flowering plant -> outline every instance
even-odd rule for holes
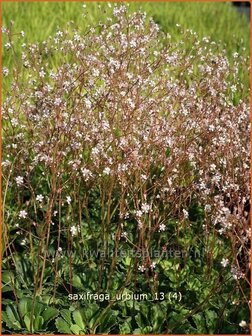
[[[235,53],[231,62],[217,44],[204,37],[202,41],[191,31],[181,31],[181,41],[173,43],[170,35],[160,32],[158,25],[141,12],[129,14],[126,6],[114,6],[113,17],[81,34],[75,29],[58,30],[49,40],[42,43],[23,46],[22,61],[10,69],[3,68],[3,75],[12,77],[10,88],[6,89],[3,110],[4,159],[3,164],[4,199],[4,224],[3,228],[4,268],[17,275],[17,259],[20,252],[31,266],[35,297],[43,298],[49,293],[55,305],[61,304],[56,294],[63,290],[66,295],[75,289],[105,291],[115,294],[126,289],[148,290],[153,294],[162,291],[180,291],[185,298],[185,314],[192,308],[192,298],[185,293],[196,287],[200,294],[196,306],[200,304],[207,287],[207,295],[216,288],[221,288],[225,296],[231,284],[235,285],[234,298],[243,292],[243,306],[249,301],[246,295],[249,270],[249,247],[250,230],[248,222],[249,196],[249,112],[248,89],[240,79],[248,60]],[[179,318],[172,315],[165,317],[170,322],[146,331],[138,323],[141,333],[178,331]],[[202,267],[201,280],[212,274],[213,281],[202,287],[190,275],[189,271],[199,272]],[[12,29],[6,29],[8,41],[6,48],[14,50]],[[171,247],[182,255],[168,260],[165,252]],[[89,331],[94,333],[106,311],[105,308]],[[226,288],[220,274],[216,273],[216,264],[225,271]],[[183,47],[183,39],[191,39],[192,47],[189,51]],[[190,255],[192,248],[199,254],[194,264]],[[55,65],[50,59],[53,54],[58,54],[59,64]],[[24,286],[19,276],[12,279],[14,288],[18,280]]]

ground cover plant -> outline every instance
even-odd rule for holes
[[[248,82],[249,64],[246,50],[229,53],[220,44],[206,37],[199,37],[194,31],[178,26],[175,39],[142,11],[129,11],[126,5],[107,5],[109,16],[101,7],[100,22],[80,29],[71,23],[55,30],[53,35],[40,43],[22,43],[24,33],[15,30],[15,23],[3,28],[6,64],[3,68],[4,82],[4,98],[2,110],[3,128],[3,261],[2,265],[3,297],[3,330],[5,334],[17,333],[90,334],[172,334],[179,333],[196,334],[249,333],[250,295],[249,276],[250,227],[249,222],[249,91]]]

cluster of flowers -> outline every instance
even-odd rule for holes
[[[195,199],[205,208],[204,230],[206,235],[213,230],[232,239],[236,251],[248,241],[250,234],[246,209],[249,199],[249,112],[248,93],[238,77],[241,65],[247,64],[247,60],[235,52],[231,63],[217,44],[205,38],[201,40],[192,31],[184,31],[180,43],[171,42],[171,37],[160,32],[159,27],[152,19],[147,19],[146,14],[138,12],[129,15],[126,6],[114,7],[113,16],[95,28],[89,27],[86,33],[81,34],[76,30],[57,31],[55,35],[41,44],[23,45],[22,68],[4,69],[4,75],[11,76],[11,86],[3,105],[4,162],[3,173],[7,181],[11,168],[11,174],[8,187],[18,199],[26,187],[34,196],[33,201],[18,203],[20,218],[29,218],[29,210],[34,208],[34,203],[47,204],[48,208],[57,207],[57,192],[64,194],[64,205],[71,206],[75,198],[72,193],[78,182],[82,191],[88,191],[98,186],[111,192],[120,190],[120,212],[118,216],[121,222],[134,218],[141,238],[166,230],[166,223],[169,218],[178,218],[178,222],[188,223],[188,211],[190,200]],[[41,189],[44,179],[49,185],[49,194],[44,196]],[[56,67],[50,64],[51,54],[56,55],[60,64]],[[67,225],[73,236],[78,236],[80,228]],[[188,51],[183,44],[184,39],[192,39],[192,48]],[[228,265],[225,258],[223,266]]]

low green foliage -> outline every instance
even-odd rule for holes
[[[39,303],[38,301],[34,301],[30,298],[21,298],[18,302],[17,306],[13,303],[7,304],[6,309],[2,313],[2,319],[5,324],[7,328],[6,331],[14,332],[21,332],[28,333],[26,332],[35,333],[40,333],[47,332],[50,327],[50,322],[55,320],[58,314],[58,310],[54,308],[49,307],[45,304]],[[30,321],[33,320],[33,323]]]

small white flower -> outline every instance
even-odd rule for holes
[[[21,31],[20,34],[23,38],[25,35],[24,31]]]
[[[26,239],[25,237],[21,242],[20,244],[23,246],[26,245],[27,240]]]
[[[44,196],[40,194],[36,196],[36,201],[41,202],[43,201],[44,197]]]
[[[111,171],[112,170],[108,167],[106,167],[103,171],[104,174],[109,175]]]
[[[61,98],[56,98],[54,102],[55,105],[58,106],[60,105],[62,101]]]
[[[136,45],[137,45],[135,40],[131,40],[130,43],[131,48],[132,47],[136,47]]]
[[[66,197],[66,201],[69,205],[71,202],[71,197],[69,196]]]
[[[143,203],[141,209],[143,213],[148,213],[149,212],[151,207],[149,207],[151,206],[146,203]]]
[[[80,230],[79,225],[78,227],[74,226],[71,226],[70,231],[72,236],[76,236],[77,234]]]
[[[232,92],[236,92],[237,88],[236,85],[232,85],[230,88]]]
[[[20,186],[24,183],[23,177],[19,176],[15,178],[17,185]]]
[[[227,216],[231,213],[230,212],[229,208],[225,207],[224,206],[221,210],[222,213]]]
[[[126,75],[128,79],[132,79],[133,78],[133,74],[129,73],[126,73]]]
[[[2,166],[5,167],[9,166],[11,163],[9,160],[4,160],[6,161],[2,161]]]
[[[246,321],[242,320],[239,324],[240,327],[245,328],[247,325]]]
[[[138,219],[138,229],[142,229],[143,228],[143,224],[142,221]]]
[[[57,251],[60,253],[62,252],[62,248],[60,247],[59,246]]]
[[[150,266],[150,267],[152,270],[156,268],[156,262],[153,262]]]
[[[143,273],[144,271],[145,273],[146,268],[142,265],[140,266],[138,266],[138,270]]]
[[[63,36],[63,32],[61,31],[57,31],[56,36],[58,37],[62,37]]]
[[[238,270],[236,266],[232,266],[231,269],[231,273],[234,279],[239,279],[244,278],[244,273],[242,273],[242,272]]]
[[[128,98],[130,99],[127,99],[127,101],[129,105],[131,108],[135,108],[135,103],[131,100],[133,99]]]
[[[93,75],[96,77],[98,77],[100,73],[101,72],[97,69],[94,69],[93,71]]]
[[[207,204],[205,206],[205,211],[209,213],[211,210],[211,205]]]
[[[185,219],[186,217],[186,220],[189,216],[188,211],[187,211],[184,209],[182,211]]]
[[[215,164],[211,164],[210,166],[210,170],[213,171],[216,169],[216,165]]]
[[[99,154],[99,149],[97,147],[93,147],[95,148],[92,148],[91,153],[92,155],[96,155]]]
[[[126,238],[127,236],[127,232],[123,231],[121,234],[121,237]]]
[[[137,217],[141,217],[143,213],[141,210],[137,210],[135,213]]]
[[[91,108],[92,106],[92,104],[90,100],[86,99],[85,100],[85,104],[87,108]]]
[[[229,263],[228,259],[224,258],[223,258],[221,262],[221,264],[224,268],[227,267],[227,266]]]
[[[6,43],[5,46],[5,47],[8,51],[11,47],[11,44],[10,43]]]
[[[124,219],[128,219],[129,217],[129,212],[126,212],[124,216]]]
[[[3,67],[3,74],[4,76],[8,76],[9,72],[9,69],[7,67]]]
[[[118,166],[118,170],[119,172],[123,172],[127,170],[128,166],[125,164],[119,164]]]
[[[166,230],[166,226],[164,224],[160,224],[159,227],[159,232],[165,231]]]
[[[44,78],[46,74],[44,70],[42,69],[39,73],[40,78]]]
[[[84,178],[86,178],[86,180],[87,180],[92,177],[92,174],[90,170],[86,168],[81,168],[81,171]]]
[[[19,218],[26,218],[27,217],[27,213],[26,210],[21,210],[19,213]]]

